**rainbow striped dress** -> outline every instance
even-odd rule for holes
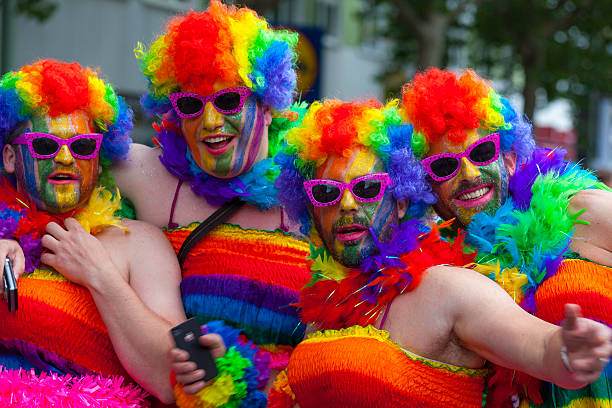
[[[272,368],[281,370],[286,364],[291,348],[302,340],[305,327],[300,321],[295,303],[299,301],[299,291],[311,277],[306,258],[309,254],[308,244],[278,230],[273,232],[245,229],[229,224],[223,224],[217,227],[191,249],[183,264],[181,290],[184,306],[188,316],[198,316],[203,323],[215,320],[223,321],[228,326],[241,330],[242,334],[256,345],[270,352],[280,359]],[[200,224],[194,222],[188,226],[164,231],[177,253],[186,237]]]

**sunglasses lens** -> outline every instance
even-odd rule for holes
[[[456,158],[448,157],[444,157],[434,160],[430,165],[431,169],[433,173],[437,176],[442,178],[447,177],[453,173],[457,168],[459,164],[458,160]]]
[[[78,155],[83,156],[89,156],[93,154],[96,148],[97,144],[95,139],[91,138],[80,138],[72,143],[70,147],[72,152]]]
[[[203,107],[203,102],[197,98],[189,96],[185,96],[177,99],[176,104],[178,109],[182,114],[189,115],[197,114]]]
[[[59,144],[52,139],[45,137],[37,137],[32,140],[32,147],[35,153],[39,155],[46,156],[55,154],[59,149]]]
[[[494,157],[496,152],[495,143],[492,141],[486,141],[476,146],[470,153],[469,157],[472,162],[476,164],[490,162]]]
[[[353,193],[358,197],[364,199],[370,199],[375,197],[379,195],[382,187],[382,181],[375,179],[368,179],[357,182],[353,188]]]
[[[239,108],[241,100],[241,95],[237,92],[227,92],[217,96],[214,100],[214,104],[219,110],[227,112],[235,111]]]
[[[312,194],[316,201],[323,204],[332,202],[338,198],[340,194],[340,189],[336,186],[328,184],[317,184],[312,187]]]

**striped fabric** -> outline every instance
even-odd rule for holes
[[[542,283],[535,294],[536,308],[536,315],[544,320],[557,324],[563,319],[563,305],[567,303],[580,304],[584,317],[600,321],[612,325],[612,268],[580,259],[566,259],[561,264],[556,274]],[[544,404],[539,407],[572,408],[612,408],[612,363],[609,363],[598,380],[587,386],[577,390],[568,390],[549,384],[545,385],[543,392]]]
[[[15,312],[8,312],[7,306],[0,306],[0,364],[8,368],[29,367],[22,359],[26,360],[36,369],[56,371],[76,375],[96,373],[106,376],[119,375],[129,379],[129,375],[122,367],[115,353],[106,328],[89,292],[81,286],[71,283],[56,272],[36,269],[33,273],[21,276],[19,280],[19,309]]]
[[[297,404],[302,408],[321,407],[347,408],[372,407],[430,407],[479,408],[483,404],[486,370],[463,368],[428,360],[405,351],[388,339],[388,332],[369,327],[354,326],[340,331],[329,330],[312,334],[295,348],[287,370],[287,380]]]
[[[305,327],[300,323],[296,308],[291,305],[298,301],[299,291],[311,277],[306,258],[309,254],[309,245],[280,231],[273,232],[243,229],[237,226],[224,224],[217,227],[191,249],[183,265],[182,298],[188,316],[199,316],[203,323],[213,320],[221,320],[232,327],[242,330],[245,335],[257,345],[295,345],[302,339]],[[165,231],[177,254],[185,238],[199,224],[194,222],[191,226]]]

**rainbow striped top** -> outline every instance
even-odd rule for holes
[[[310,271],[306,258],[309,254],[309,245],[279,230],[273,232],[247,229],[223,223],[192,247],[183,264],[181,290],[184,306],[188,316],[199,316],[203,323],[213,320],[222,320],[228,325],[241,330],[248,339],[260,346],[294,346],[303,338],[305,327],[300,321],[297,310],[293,304],[298,302],[300,289],[310,280]],[[164,231],[177,253],[185,239],[200,223],[193,223],[188,226]]]
[[[5,304],[0,305],[0,364],[7,368],[34,368],[46,371],[53,371],[75,375],[100,374],[107,376],[120,376],[130,379],[116,355],[105,325],[88,290],[67,280],[56,271],[36,269],[32,274],[22,274],[18,281],[19,293],[19,309],[15,312],[9,312]]]

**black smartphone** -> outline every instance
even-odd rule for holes
[[[12,265],[11,259],[5,258],[3,279],[4,283],[4,295],[6,299],[8,304],[8,308],[9,312],[16,312],[18,305],[18,293],[16,280]]]
[[[209,349],[200,345],[198,340],[202,333],[200,325],[197,318],[193,317],[178,325],[172,328],[171,332],[177,347],[188,352],[190,356],[189,360],[197,363],[197,368],[205,370],[205,374],[204,381],[208,381],[218,375],[218,370],[213,357]]]

